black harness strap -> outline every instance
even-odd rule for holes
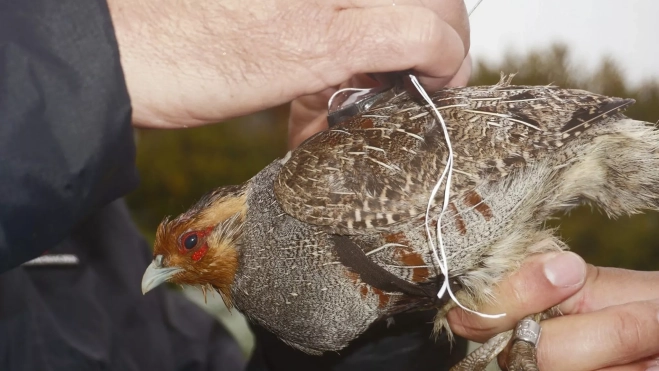
[[[436,284],[425,285],[417,285],[398,277],[372,261],[363,251],[362,249],[347,236],[333,235],[331,237],[338,255],[339,260],[342,264],[360,275],[361,280],[367,284],[386,292],[397,292],[412,296],[428,297],[433,299],[433,303],[437,299],[436,295],[439,289]]]

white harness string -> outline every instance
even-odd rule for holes
[[[429,198],[425,219],[425,225],[429,243],[434,256],[445,279],[442,286],[436,296],[441,299],[447,292],[452,300],[462,309],[469,312],[485,318],[500,318],[506,315],[505,313],[501,314],[491,315],[478,312],[470,309],[461,304],[455,296],[450,287],[450,279],[448,265],[448,261],[442,237],[441,228],[441,224],[442,218],[448,206],[450,198],[450,191],[453,168],[453,151],[446,124],[442,116],[439,111],[417,79],[413,74],[409,74],[410,79],[415,87],[424,99],[432,108],[436,118],[441,125],[445,139],[448,151],[448,157],[446,166],[441,176],[434,187]],[[436,232],[439,248],[440,258],[433,240],[429,225],[432,203],[445,178],[446,182],[442,207],[441,211],[438,217]]]
[[[450,279],[448,265],[448,261],[442,237],[441,228],[441,224],[442,218],[448,206],[450,198],[450,192],[453,169],[453,151],[446,124],[442,116],[439,111],[417,79],[413,74],[409,74],[411,81],[423,98],[432,108],[435,116],[441,125],[448,150],[448,157],[446,166],[441,176],[432,190],[427,206],[425,218],[425,226],[428,238],[433,255],[445,279],[436,297],[441,298],[447,293],[454,302],[461,308],[466,311],[477,315],[481,317],[494,319],[504,317],[505,313],[493,315],[481,313],[470,309],[461,304],[455,296],[450,287]],[[442,208],[437,221],[436,234],[439,247],[439,254],[433,240],[429,225],[430,217],[430,211],[432,203],[444,180],[446,179]],[[360,96],[369,92],[372,89],[367,89],[345,88],[338,91],[333,94],[328,103],[328,106],[331,110],[335,98],[339,93],[343,93],[349,91],[355,91],[356,93],[348,97],[346,101],[339,103],[342,105],[348,104],[355,101]],[[473,13],[483,0],[479,0],[469,12],[469,17]]]

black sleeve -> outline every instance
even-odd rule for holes
[[[465,339],[457,338],[451,345],[444,330],[437,339],[432,335],[434,310],[398,314],[389,321],[377,321],[363,334],[344,349],[337,353],[328,352],[321,356],[308,355],[284,343],[273,334],[258,325],[249,324],[255,336],[256,345],[246,371],[277,371],[300,370],[327,371],[398,371],[402,370],[429,371],[449,370],[466,356],[468,343]]]
[[[135,152],[130,123],[131,107],[120,64],[117,42],[105,0],[0,0],[0,273],[36,256],[58,243],[80,222],[93,211],[126,193],[137,185],[137,175],[134,165]]]

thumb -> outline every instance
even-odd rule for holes
[[[483,318],[458,308],[451,310],[447,316],[452,331],[458,335],[476,341],[483,342],[497,334],[513,328],[517,322],[527,315],[538,313],[559,304],[580,290],[585,281],[586,273],[586,264],[582,258],[573,252],[553,252],[529,257],[523,264],[520,269],[500,283],[495,290],[494,302],[477,309],[483,313],[506,313],[505,317],[494,319]]]

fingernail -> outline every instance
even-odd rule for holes
[[[544,272],[547,279],[556,287],[569,287],[580,284],[585,280],[586,266],[582,258],[576,254],[571,252],[562,252],[549,259],[544,265]]]
[[[659,371],[659,366],[653,366],[648,368],[647,367],[646,371]]]

